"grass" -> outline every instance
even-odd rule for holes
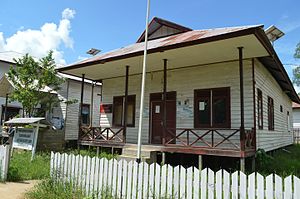
[[[25,194],[25,198],[28,199],[53,199],[51,198],[60,199],[81,199],[86,198],[84,191],[78,188],[73,186],[72,183],[66,183],[64,184],[60,182],[55,182],[51,179],[49,178],[44,180],[39,183],[31,190]]]
[[[37,153],[33,161],[29,161],[31,160],[31,151],[14,150],[13,155],[10,162],[8,173],[8,181],[22,181],[26,180],[43,179],[48,178],[50,174],[50,154],[48,153]]]
[[[8,181],[15,181],[34,180],[45,179],[49,177],[50,173],[50,152],[40,152],[36,153],[34,160],[30,162],[31,158],[31,151],[18,150],[14,150],[13,155],[10,162],[8,173]],[[116,157],[116,155],[111,154],[104,152],[102,152],[97,155],[95,150],[67,150],[63,152],[77,155],[79,154],[84,156],[87,155],[93,157],[98,156],[96,157],[111,159]]]
[[[290,175],[294,175],[300,177],[300,145],[298,144],[299,145],[294,145],[280,149],[276,151],[272,154],[268,154],[261,150],[258,151],[257,156],[256,162],[257,172],[258,172],[263,175],[268,175],[274,173],[275,173],[280,176],[285,177]]]

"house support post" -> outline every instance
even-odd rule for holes
[[[94,92],[95,82],[92,82],[91,95],[91,103],[90,108],[91,106],[90,111],[91,115],[90,116],[90,127],[94,126],[93,125],[93,116],[94,102]]]
[[[162,152],[162,160],[161,164],[164,165],[166,164],[166,153],[164,152]]]
[[[163,59],[164,66],[163,73],[163,134],[162,143],[165,144],[166,142],[166,134],[167,130],[166,132],[167,124],[166,125],[167,117],[167,59]]]
[[[84,86],[85,74],[82,74],[81,89],[81,95],[79,109],[79,114],[78,121],[79,119],[78,123],[79,127],[78,132],[78,139],[80,139],[81,130],[82,120],[82,107],[83,103],[84,91]]]
[[[243,47],[238,47],[239,55],[239,68],[240,86],[240,116],[241,120],[240,129],[240,137],[241,151],[244,152],[245,150],[245,136],[244,119],[244,89],[243,80],[244,82],[243,73]]]
[[[127,120],[128,104],[128,89],[129,73],[129,67],[127,64],[126,68],[125,85],[125,89],[124,106],[124,112],[123,119],[124,117],[123,123],[124,121],[123,126],[123,140],[124,144],[126,142],[126,138],[127,124]]]
[[[245,157],[241,157],[240,160],[240,171],[244,173],[245,173]]]
[[[202,169],[203,164],[202,159],[202,155],[198,155],[198,168],[200,172]]]
[[[252,172],[255,172],[256,169],[255,164],[256,163],[255,160],[255,155],[250,159],[252,159],[251,162],[251,166]]]

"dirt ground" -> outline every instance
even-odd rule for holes
[[[38,181],[34,180],[30,181],[18,182],[12,182],[0,183],[0,198],[3,199],[23,199],[24,197],[24,193],[31,189]]]

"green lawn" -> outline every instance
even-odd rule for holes
[[[257,155],[257,159],[256,163],[257,171],[263,175],[268,175],[272,173],[275,173],[283,177],[291,175],[295,175],[299,177],[300,177],[300,145],[298,144],[299,145],[294,145],[280,149],[276,151],[272,154],[267,154],[262,151],[259,151]]]

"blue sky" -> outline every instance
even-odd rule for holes
[[[19,51],[23,53],[28,52],[38,57],[43,56],[47,50],[53,48],[58,62],[68,64],[89,56],[85,52],[92,47],[100,49],[104,52],[134,43],[144,29],[145,23],[146,0],[101,0],[74,1],[66,0],[28,0],[24,1],[14,0],[2,0],[0,12],[0,51],[11,50]],[[275,42],[275,48],[283,64],[300,64],[300,61],[294,59],[293,55],[296,44],[300,41],[300,14],[299,10],[300,4],[300,0],[253,0],[249,1],[233,0],[222,1],[214,0],[151,0],[151,17],[156,16],[175,22],[194,29],[202,29],[231,26],[260,24],[264,24],[266,28],[273,24],[285,32],[287,35]],[[291,76],[291,65],[286,65],[286,69]]]

